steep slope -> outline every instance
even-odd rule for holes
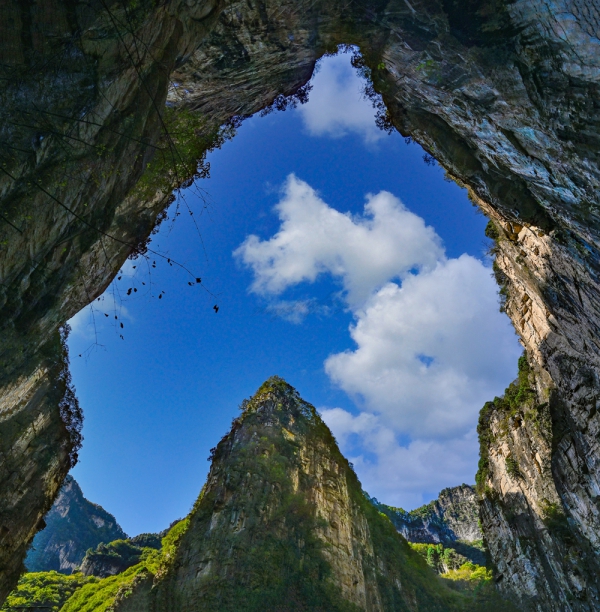
[[[370,498],[377,509],[389,518],[397,530],[411,543],[443,544],[448,548],[452,548],[476,564],[485,565],[486,561],[482,546],[483,535],[479,523],[479,501],[474,487],[464,484],[459,486],[443,489],[436,500],[412,511],[407,511],[380,503],[376,498]]]
[[[153,578],[140,579],[133,593],[117,606],[117,611],[144,610],[155,612],[300,610],[323,611],[427,611],[476,610],[480,608],[473,595],[462,595],[452,590],[434,574],[394,528],[390,521],[369,502],[348,462],[343,458],[331,433],[311,405],[302,400],[294,389],[276,376],[268,380],[251,400],[243,403],[243,414],[234,422],[231,430],[212,451],[212,465],[206,484],[187,521],[187,527],[170,562]],[[498,599],[494,601],[497,610],[510,607]]]
[[[459,486],[443,489],[439,494],[438,499],[412,511],[408,511],[383,504],[374,498],[370,500],[382,512],[388,516],[396,528],[408,541],[427,543],[446,543],[459,540],[468,541],[476,541],[482,539],[482,533],[478,523],[479,517],[479,504],[474,487],[464,484]]]
[[[94,548],[100,544],[127,537],[113,516],[100,506],[89,501],[84,497],[80,487],[71,475],[67,477],[52,508],[45,517],[46,527],[36,535],[26,558],[26,567],[31,572],[41,572],[53,570],[69,574],[80,566],[88,549]]]
[[[105,577],[118,574],[139,563],[143,557],[155,550],[160,550],[162,537],[166,535],[166,531],[162,534],[144,534],[125,540],[120,539],[109,543],[101,543],[94,549],[88,550],[81,565],[81,573],[86,576]]]
[[[573,467],[577,466],[575,450],[566,433],[568,425],[565,421],[564,406],[542,375],[534,370],[524,355],[519,362],[519,376],[506,390],[504,396],[487,403],[481,411],[478,428],[481,451],[477,481],[477,487],[482,496],[481,519],[489,548],[497,568],[497,579],[500,587],[517,584],[519,607],[543,612],[556,606],[559,610],[596,609],[600,604],[600,586],[597,578],[600,573],[598,558],[590,544],[598,543],[599,533],[590,532],[584,537],[573,529],[573,522],[565,511],[552,474],[558,467],[553,453],[559,446],[570,454],[573,465],[570,472],[562,476],[573,484],[577,482]],[[598,497],[590,501],[579,497],[576,512],[591,518],[598,514]]]

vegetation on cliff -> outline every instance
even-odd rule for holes
[[[162,546],[160,550],[146,547],[140,557],[140,562],[121,573],[99,580],[95,578],[74,593],[61,610],[61,612],[103,612],[113,608],[118,601],[128,596],[139,581],[149,578],[159,577],[165,573],[173,559],[180,538],[188,527],[189,521],[185,519],[176,523],[168,532],[162,540]]]
[[[242,404],[243,413],[233,422],[232,429],[211,452],[212,465],[208,480],[188,518],[175,526],[163,540],[161,551],[151,551],[143,561],[118,575],[82,587],[69,599],[62,612],[99,612],[122,609],[195,611],[243,612],[271,610],[301,611],[416,610],[431,612],[511,610],[510,605],[499,598],[485,570],[468,570],[464,563],[458,566],[450,582],[437,576],[420,554],[416,552],[396,530],[392,522],[369,501],[348,461],[342,456],[332,434],[311,405],[301,399],[294,389],[277,377],[267,380],[254,397]]]
[[[149,555],[153,555],[156,549],[153,547],[147,547],[137,546],[129,541],[121,539],[111,542],[107,544],[101,543],[93,550],[88,550],[82,564],[81,571],[86,575],[94,575],[100,577],[104,577],[120,573],[144,560]]]
[[[537,396],[534,386],[534,375],[525,353],[518,360],[518,377],[506,389],[504,395],[486,403],[480,412],[477,430],[479,438],[480,450],[480,457],[476,479],[476,489],[479,495],[493,496],[493,492],[487,486],[489,471],[489,452],[494,436],[490,427],[490,419],[493,414],[501,416],[501,426],[500,436],[508,430],[509,419],[518,416],[532,422],[541,436],[551,440],[552,428],[548,402],[538,403]],[[517,479],[520,475],[518,461],[510,455],[506,460],[507,473],[513,478]]]

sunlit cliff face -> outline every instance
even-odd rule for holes
[[[534,429],[521,432],[522,422],[512,421],[515,442],[527,457],[546,448],[545,469],[525,471],[507,487],[490,471],[483,524],[486,537],[499,543],[491,552],[505,564],[500,585],[526,606],[546,610],[598,610],[595,581],[599,532],[597,412],[599,320],[598,315],[598,88],[599,70],[597,0],[541,3],[482,0],[467,5],[455,2],[398,2],[351,5],[271,2],[259,5],[176,2],[164,6],[63,3],[27,7],[13,0],[2,7],[2,23],[8,24],[0,52],[5,85],[0,93],[2,152],[0,185],[1,379],[2,389],[0,538],[3,594],[14,584],[26,549],[67,472],[77,445],[77,410],[70,395],[58,327],[105,288],[128,255],[142,250],[172,188],[190,179],[202,150],[186,149],[188,158],[172,164],[162,151],[180,144],[176,134],[195,134],[206,148],[220,139],[219,127],[228,121],[254,113],[299,90],[310,78],[316,59],[342,42],[361,48],[363,69],[385,102],[380,121],[419,141],[457,180],[469,187],[473,198],[494,221],[497,231],[496,260],[509,314],[527,350],[537,402],[551,407],[552,439],[543,443]],[[552,504],[566,529],[551,531],[546,502]],[[547,529],[551,544],[542,548],[522,544]],[[509,512],[511,493],[528,499],[516,517]],[[164,111],[170,78],[182,86],[169,94],[170,111]],[[509,451],[500,445],[493,452],[500,458]],[[154,164],[138,184],[150,158]]]

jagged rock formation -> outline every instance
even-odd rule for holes
[[[113,516],[98,505],[90,502],[84,497],[80,487],[72,476],[67,476],[58,496],[51,509],[44,518],[46,527],[36,535],[24,561],[29,572],[49,571],[53,570],[68,574],[79,568],[89,548],[94,548],[100,544],[127,537]]]
[[[443,544],[447,547],[455,549],[462,556],[479,565],[486,565],[485,554],[482,549],[482,534],[479,524],[479,500],[473,487],[465,484],[456,487],[443,489],[436,500],[410,512],[383,504],[374,498],[370,500],[379,511],[388,516],[397,530],[411,543]]]
[[[276,376],[268,380],[251,400],[244,402],[244,412],[213,451],[211,469],[204,488],[193,509],[168,567],[141,581],[116,609],[161,612],[296,610],[326,611],[415,611],[488,610],[494,605],[498,611],[509,605],[496,598],[480,601],[454,592],[443,583],[367,499],[350,465],[340,452],[333,437],[313,407],[300,398],[295,390]]]
[[[518,555],[494,560],[507,563],[500,584],[521,603],[547,610],[599,610],[595,584],[599,574],[600,492],[600,416],[597,411],[600,333],[598,186],[600,46],[598,0],[395,0],[342,2],[270,0],[221,4],[218,0],[120,3],[47,2],[43,5],[9,0],[1,5],[0,23],[6,24],[0,47],[1,87],[0,259],[0,486],[0,598],[15,584],[26,549],[57,492],[78,446],[78,412],[69,389],[57,327],[103,291],[129,254],[141,252],[172,188],[198,173],[195,161],[217,138],[220,124],[253,113],[299,90],[309,78],[318,57],[342,43],[360,46],[362,67],[383,99],[381,121],[422,143],[496,223],[496,264],[508,312],[527,350],[539,404],[549,403],[553,439],[518,424],[514,453],[540,458],[538,469],[519,483],[523,519],[539,536],[546,502],[564,514],[570,547],[524,547]],[[514,498],[513,492],[490,478],[483,527],[494,556],[514,546],[522,528],[495,519]],[[163,111],[170,78],[169,111]],[[585,558],[574,572],[572,558]]]
[[[410,542],[433,543],[447,543],[459,540],[468,541],[482,540],[483,535],[479,526],[479,502],[473,487],[464,484],[459,486],[443,489],[437,499],[421,507],[409,512],[383,504],[374,498],[371,500],[377,508],[388,516],[398,531]]]

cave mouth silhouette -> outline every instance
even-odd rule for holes
[[[255,233],[254,221],[263,217],[277,217],[270,209],[279,200],[276,192],[269,199],[260,193],[253,194],[247,187],[243,192],[231,185],[231,177],[262,192],[262,182],[277,185],[293,169],[317,186],[323,186],[330,196],[324,196],[331,205],[344,212],[350,207],[353,215],[364,215],[364,195],[368,192],[377,192],[384,188],[404,197],[405,204],[413,203],[420,207],[413,212],[427,215],[427,224],[433,224],[442,235],[449,251],[447,255],[451,260],[451,267],[444,268],[446,275],[457,271],[465,276],[457,277],[469,279],[473,272],[484,278],[486,306],[493,313],[489,316],[494,319],[498,308],[492,281],[486,278],[492,274],[470,260],[465,264],[454,261],[466,251],[476,257],[481,256],[484,221],[482,217],[474,214],[475,210],[464,194],[442,178],[442,171],[425,163],[422,158],[424,153],[415,143],[407,147],[398,134],[393,137],[394,144],[385,148],[384,143],[389,137],[379,131],[374,122],[374,111],[369,100],[361,100],[359,92],[366,83],[360,83],[345,56],[343,66],[339,65],[338,58],[326,58],[318,75],[320,78],[349,79],[340,82],[341,93],[336,91],[338,98],[328,99],[323,96],[333,94],[330,86],[310,91],[309,98],[314,95],[316,100],[335,104],[342,114],[340,95],[350,95],[349,88],[356,88],[354,95],[365,105],[355,110],[361,121],[351,119],[359,132],[342,139],[333,139],[326,136],[316,137],[305,133],[307,128],[303,116],[288,110],[284,115],[271,114],[263,118],[248,119],[251,125],[241,126],[233,142],[227,142],[224,147],[231,147],[236,151],[235,155],[220,150],[208,156],[206,162],[220,182],[215,186],[212,179],[197,179],[197,187],[190,186],[183,196],[187,200],[170,204],[169,216],[176,226],[165,220],[159,233],[153,236],[148,246],[168,254],[173,260],[185,262],[195,275],[201,276],[203,284],[214,294],[226,293],[218,301],[221,308],[218,316],[227,318],[229,325],[225,333],[231,353],[262,354],[266,364],[264,368],[248,368],[247,376],[241,369],[236,375],[238,392],[224,394],[230,400],[226,403],[215,393],[202,388],[200,398],[193,397],[191,391],[181,395],[180,387],[197,389],[202,381],[205,387],[227,388],[231,383],[217,363],[235,363],[217,346],[223,342],[210,331],[206,340],[201,332],[192,332],[194,327],[211,327],[221,320],[214,316],[212,296],[204,293],[197,284],[189,287],[186,272],[159,261],[156,268],[152,268],[153,256],[149,255],[149,267],[141,257],[128,262],[126,269],[102,297],[103,301],[95,303],[95,325],[100,336],[97,342],[102,343],[113,357],[99,355],[91,360],[97,364],[92,371],[89,365],[84,368],[77,362],[86,359],[86,351],[94,340],[94,326],[89,327],[89,338],[81,338],[82,330],[76,331],[81,321],[80,314],[70,341],[75,386],[98,432],[84,433],[96,458],[89,457],[84,447],[82,456],[88,459],[101,476],[103,484],[92,483],[88,474],[80,467],[75,470],[75,476],[89,496],[114,512],[128,532],[134,529],[128,527],[128,516],[139,514],[134,509],[135,505],[120,500],[132,495],[132,490],[142,488],[143,473],[152,483],[162,477],[165,491],[172,491],[164,497],[177,499],[181,494],[176,487],[182,488],[192,502],[202,481],[195,467],[197,453],[203,458],[228,426],[221,418],[216,426],[211,420],[205,427],[186,417],[185,406],[194,407],[209,404],[234,417],[237,404],[264,377],[274,371],[278,371],[294,384],[299,373],[283,369],[269,353],[293,354],[298,369],[321,369],[332,349],[317,340],[321,356],[317,360],[313,354],[307,356],[308,363],[303,363],[301,353],[294,351],[294,343],[302,344],[297,332],[288,328],[296,327],[291,323],[285,328],[268,326],[268,320],[279,313],[286,317],[294,316],[293,312],[272,309],[294,304],[313,310],[304,325],[310,325],[306,332],[311,336],[311,317],[319,317],[327,310],[330,314],[324,315],[331,319],[336,311],[348,309],[345,303],[336,296],[341,287],[330,282],[313,293],[310,288],[291,295],[289,300],[283,303],[261,300],[255,295],[245,296],[252,277],[242,275],[230,255],[245,239],[248,233]],[[492,377],[496,384],[479,393],[478,398],[470,399],[467,406],[456,399],[455,411],[461,415],[461,432],[466,427],[462,419],[470,423],[467,429],[475,429],[479,408],[489,399],[501,393],[514,376],[518,354],[514,351],[512,358],[498,358],[497,374]],[[441,481],[426,487],[429,496],[435,497],[440,489],[464,482],[474,483],[477,460],[477,443],[473,436],[469,441],[465,441],[460,452],[451,451],[462,471]],[[175,515],[157,510],[157,504],[172,508],[174,502],[164,503],[153,499],[152,494],[156,489],[156,485],[149,485],[140,491],[140,507],[151,506],[156,509],[156,519],[137,531],[159,530]],[[197,212],[204,206],[202,195],[210,202],[210,219],[202,216],[197,219],[202,233],[215,231],[222,235],[219,224],[236,238],[227,240],[225,248],[205,234],[201,243],[187,208]],[[392,505],[411,508],[419,506],[430,499],[424,499],[414,491],[409,500],[389,496],[390,492],[369,486],[369,479],[358,472],[369,493]],[[320,389],[314,389],[309,381],[300,377],[298,385],[304,380],[303,393],[317,405],[343,405],[347,411],[352,409],[352,403],[342,397],[342,392],[332,398],[317,399],[324,394]],[[136,439],[137,416],[146,423],[149,419],[147,413],[156,414],[151,420],[164,423],[164,432],[158,424],[145,425],[147,443],[137,439],[134,456],[129,456],[129,437]],[[460,342],[463,335],[469,336],[468,322],[462,318],[441,324],[437,319],[434,323],[438,329],[455,328],[452,342]],[[334,162],[347,166],[353,164],[356,159],[363,159],[365,168],[351,172],[339,172],[339,178],[328,177],[326,169]],[[169,363],[157,369],[161,354],[168,355],[172,352],[171,345],[162,338],[159,329],[165,325],[171,329],[172,343],[178,346],[178,355],[168,359]],[[103,449],[99,436],[109,437],[118,436],[123,448],[117,455],[117,441],[110,451],[111,460]],[[95,387],[95,380],[111,380],[117,391],[91,393],[87,390]],[[195,474],[193,479],[184,483],[168,474],[167,464],[172,473],[180,473],[183,459],[191,466],[182,472]],[[236,203],[244,201],[243,220],[239,223],[224,214],[223,210],[232,210]],[[182,333],[196,339],[202,350],[198,358],[187,342],[176,338],[179,330],[189,330]],[[345,314],[338,326],[345,336],[343,347],[349,349],[355,345],[345,331],[351,320]],[[418,348],[417,366],[424,362],[430,366],[432,346]],[[294,340],[269,342],[270,347],[263,341],[274,333],[272,328],[282,335],[290,335]],[[328,150],[322,154],[323,163],[316,160],[309,164],[298,160],[318,156],[313,150],[320,147]],[[180,451],[181,459],[174,458],[167,441],[179,448],[189,447],[187,452]],[[405,384],[407,390],[418,386],[418,369]],[[418,461],[418,469],[431,479],[436,467],[426,468]],[[231,265],[222,263],[218,268],[208,266],[208,259],[222,262],[231,258]],[[277,166],[276,171],[260,173],[259,163],[268,167]],[[113,471],[124,481],[119,486],[108,474]],[[129,463],[131,469],[119,475],[119,466]],[[447,306],[457,298],[454,288],[447,299]],[[489,341],[499,351],[502,344],[496,337]],[[153,452],[152,432],[161,442]],[[201,357],[207,350],[210,354],[210,364],[203,362]],[[396,432],[407,447],[409,438],[400,431]],[[271,146],[264,142],[280,138],[283,143]],[[195,309],[201,311],[197,323],[190,314]],[[443,449],[443,443],[436,443],[433,448],[438,455]],[[186,511],[190,503],[181,501],[180,515]],[[326,387],[330,381],[323,372],[319,378]],[[439,227],[449,216],[453,219],[449,227]],[[200,254],[194,260],[191,256],[190,245]],[[139,477],[134,479],[131,470],[138,465]],[[173,394],[177,397],[178,408],[170,405]],[[408,274],[416,276],[419,271],[411,265]],[[252,155],[262,160],[252,164],[248,160]],[[370,124],[364,123],[362,113],[368,113]],[[238,341],[236,336],[248,339],[246,343],[239,340],[239,348],[234,348]],[[377,454],[365,451],[366,456],[376,460]],[[239,295],[244,304],[238,304],[232,294]],[[402,174],[407,178],[395,180],[394,173]],[[464,304],[478,296],[465,288],[471,297]],[[469,453],[469,467],[465,466],[467,449]],[[375,144],[372,139],[380,134],[382,138]],[[236,145],[235,140],[239,136],[244,144]],[[391,362],[390,368],[400,368],[396,362]],[[322,210],[332,212],[331,208],[325,204]],[[374,158],[367,166],[366,155]],[[187,231],[178,228],[178,224],[186,225]],[[455,237],[461,233],[465,236],[462,241]],[[471,233],[476,236],[469,241],[466,236]],[[473,369],[473,365],[464,364],[463,368]],[[191,316],[181,315],[178,311],[188,312]],[[412,481],[416,478],[407,474],[407,480]],[[414,217],[407,216],[406,221],[413,222]],[[120,328],[120,320],[124,321],[125,329]],[[342,152],[352,147],[356,152]],[[183,212],[179,218],[175,216],[178,210]],[[181,385],[176,384],[177,377],[181,377]],[[414,402],[423,402],[422,398],[416,397]],[[339,194],[345,188],[344,183],[349,183],[347,190]],[[260,204],[249,204],[255,198]],[[240,223],[248,229],[241,232]],[[496,333],[507,333],[504,327]],[[246,380],[245,386],[241,389],[241,380]],[[356,225],[352,231],[358,231],[361,226]],[[386,430],[382,425],[378,430],[382,433]],[[149,287],[153,287],[154,294],[149,294]],[[153,459],[139,460],[146,455]],[[424,232],[423,239],[428,241],[428,235]],[[225,284],[224,277],[233,279]],[[415,338],[403,340],[415,343]],[[457,429],[457,423],[447,425]],[[336,73],[331,65],[339,66]],[[477,310],[479,321],[483,314]],[[136,307],[140,300],[147,302]],[[184,351],[187,358],[178,356]],[[195,367],[197,376],[190,373]],[[260,332],[251,332],[255,326]],[[121,339],[121,334],[126,338],[125,344]],[[153,347],[155,337],[159,344]],[[466,409],[469,417],[462,416]],[[391,301],[386,308],[394,307]],[[424,409],[423,416],[431,411]],[[284,160],[277,167],[279,158]],[[328,200],[335,193],[335,200]],[[262,238],[269,238],[261,231]],[[151,358],[152,351],[158,356]],[[394,155],[397,162],[390,161]],[[137,292],[130,293],[133,286]],[[239,320],[233,323],[232,316]],[[434,299],[441,300],[436,293]],[[161,452],[165,457],[159,460]]]
[[[2,42],[0,109],[4,141],[0,178],[0,241],[5,249],[0,290],[2,336],[0,382],[5,418],[0,435],[2,500],[0,596],[16,581],[26,549],[72,463],[78,444],[77,407],[73,404],[58,327],[102,293],[133,250],[142,252],[173,189],[193,179],[204,151],[219,142],[239,120],[299,92],[310,79],[317,59],[343,42],[357,46],[392,123],[400,133],[419,142],[497,225],[500,238],[496,260],[506,296],[505,309],[522,341],[551,414],[551,444],[538,432],[512,449],[533,457],[536,444],[541,450],[539,468],[523,474],[523,519],[514,524],[502,505],[501,477],[506,471],[504,451],[496,448],[502,461],[488,463],[488,492],[482,503],[482,523],[502,580],[498,583],[526,608],[594,610],[599,596],[594,578],[600,570],[594,552],[600,519],[596,511],[596,408],[600,347],[598,289],[597,125],[592,104],[597,100],[598,38],[588,8],[574,1],[557,13],[552,4],[482,0],[467,3],[437,2],[415,5],[405,2],[299,3],[272,2],[223,6],[215,2],[189,2],[86,5],[51,1],[44,8],[11,1],[1,7],[5,35]],[[544,500],[564,519],[565,529],[547,531]],[[172,140],[177,137],[198,147],[175,155]],[[171,79],[185,96],[166,105]],[[570,541],[577,543],[580,556],[567,555]],[[538,546],[521,546],[524,537]]]

